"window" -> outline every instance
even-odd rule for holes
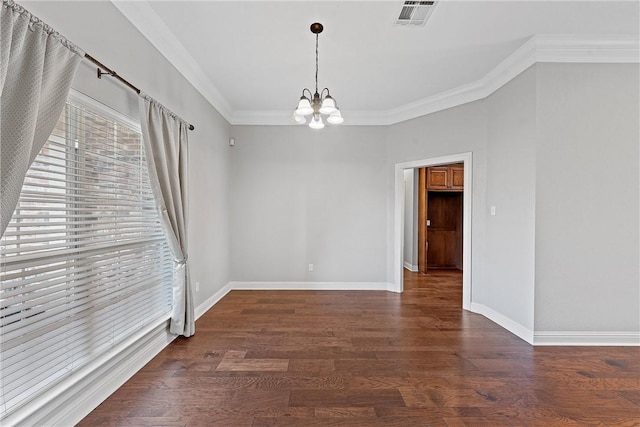
[[[16,210],[0,242],[0,350],[1,418],[89,364],[141,328],[168,319],[171,311],[173,260],[162,230],[151,191],[139,126],[94,102],[74,99],[67,103],[52,135],[29,169]]]

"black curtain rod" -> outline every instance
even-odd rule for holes
[[[100,78],[104,75],[108,75],[114,77],[128,87],[134,91],[138,94],[140,94],[141,90],[123,78],[114,71],[90,55],[85,53],[85,58],[92,62],[98,67],[97,72],[97,77]],[[189,124],[188,128],[193,131],[195,128],[193,124]],[[106,71],[102,71],[103,68]]]

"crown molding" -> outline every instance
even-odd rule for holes
[[[596,39],[573,35],[534,35],[483,77],[475,81],[415,102],[393,109],[389,111],[389,124],[394,124],[474,101],[486,98],[535,63],[640,63],[640,39],[636,36],[626,35],[606,36]]]
[[[129,1],[111,0],[111,2],[120,12],[126,18],[136,27],[144,37],[148,39],[151,43],[194,87],[227,121],[231,122],[233,111],[229,103],[200,66],[184,47],[153,9],[147,1]]]
[[[572,35],[538,35],[534,37],[536,44],[536,62],[573,63],[640,63],[640,35],[603,35],[595,38]]]
[[[389,125],[394,124],[485,98],[503,86],[535,63],[640,63],[640,38],[636,35],[604,35],[599,37],[572,35],[542,35],[533,36],[484,76],[477,80],[414,102],[385,111],[343,111],[346,125]],[[231,125],[296,125],[291,116],[291,111],[234,110],[200,66],[173,34],[147,1],[130,1],[110,0],[114,5],[154,46],[208,101]]]

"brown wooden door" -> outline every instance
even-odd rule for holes
[[[427,233],[427,268],[461,268],[462,262],[462,199],[462,192],[428,192],[427,199],[427,220],[430,224]]]

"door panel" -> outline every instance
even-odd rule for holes
[[[429,192],[427,196],[427,219],[430,223],[428,230],[428,250],[427,252],[428,262],[427,268],[460,268],[462,257],[462,243],[460,238],[462,235],[462,193],[456,192]]]
[[[448,183],[449,179],[448,167],[428,167],[427,178],[428,180],[427,185],[428,190],[445,190],[449,187]]]
[[[462,190],[464,186],[464,168],[458,166],[456,167],[452,167],[450,171],[451,171],[451,188],[457,190]]]
[[[432,230],[429,234],[429,263],[428,268],[455,268],[456,248],[455,235],[455,231],[445,230]]]

